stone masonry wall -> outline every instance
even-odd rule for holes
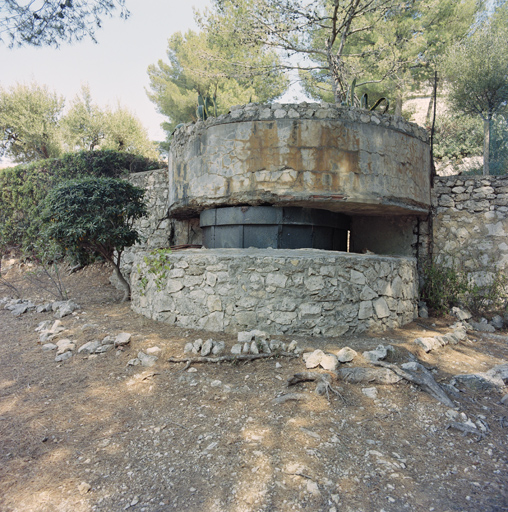
[[[122,273],[127,276],[130,274],[132,265],[136,254],[141,251],[145,251],[169,246],[170,230],[170,222],[168,218],[168,196],[169,192],[167,184],[168,169],[160,169],[156,170],[130,174],[127,179],[130,183],[140,188],[145,190],[145,199],[147,203],[148,215],[145,217],[135,222],[134,226],[138,231],[143,241],[141,243],[126,249],[122,257]]]
[[[460,175],[450,177],[436,177],[433,192],[433,253],[435,260],[448,266],[457,266],[464,269],[480,284],[488,281],[495,271],[508,271],[508,176],[466,177]]]
[[[140,234],[143,241],[139,244],[126,249],[122,258],[122,271],[126,276],[130,274],[135,255],[140,252],[182,244],[201,244],[201,230],[199,226],[199,218],[186,221],[180,221],[168,218],[168,198],[169,194],[168,183],[168,169],[159,169],[129,175],[128,181],[134,185],[145,190],[145,198],[147,202],[148,216],[137,221],[134,226]]]
[[[332,336],[361,332],[371,329],[382,330],[399,326],[412,321],[415,316],[417,300],[416,260],[412,258],[374,256],[306,249],[288,250],[195,249],[171,253],[171,269],[156,288],[157,275],[149,272],[141,254],[137,255],[131,276],[132,294],[132,306],[135,311],[153,319],[175,324],[181,327],[230,332],[256,328],[275,334],[323,335]]]

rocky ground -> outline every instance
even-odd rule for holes
[[[65,278],[65,285],[78,308],[69,314],[60,308],[42,308],[49,298],[38,285],[27,283],[17,262],[3,262],[6,280],[43,312],[29,307],[18,315],[0,305],[0,511],[192,511],[229,512],[272,511],[499,511],[508,510],[508,401],[501,373],[494,379],[455,379],[455,389],[448,385],[456,375],[485,372],[508,362],[508,338],[506,331],[486,332],[468,331],[461,341],[448,336],[449,344],[430,343],[429,352],[413,341],[418,338],[441,340],[440,335],[457,332],[456,318],[423,319],[398,330],[376,335],[343,338],[271,338],[289,345],[293,339],[307,360],[316,348],[335,355],[346,345],[358,353],[351,362],[340,363],[339,373],[346,368],[376,368],[363,352],[392,345],[384,361],[399,366],[409,361],[419,361],[444,388],[457,410],[444,405],[405,378],[394,384],[345,381],[318,366],[310,371],[331,376],[331,385],[339,394],[315,394],[316,382],[301,382],[288,389],[286,380],[307,369],[302,355],[236,362],[182,364],[168,362],[169,357],[183,358],[185,345],[200,338],[225,342],[226,355],[237,342],[236,336],[179,329],[140,317],[119,301],[120,295],[108,282],[110,271],[101,265],[89,267]],[[14,294],[3,285],[0,297]],[[95,349],[77,351],[91,341]],[[72,354],[56,362],[57,352]],[[151,357],[144,367],[140,353]],[[43,351],[47,342],[57,347]],[[62,322],[50,333],[56,319]]]

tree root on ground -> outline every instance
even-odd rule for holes
[[[388,368],[398,375],[411,382],[419,386],[437,400],[446,406],[453,409],[457,409],[457,405],[453,403],[444,391],[435,380],[429,371],[423,366],[417,363],[417,370],[404,370],[393,364],[382,361],[372,362],[372,364]]]
[[[347,403],[344,397],[337,389],[333,388],[331,384],[332,378],[330,374],[325,374],[314,372],[302,372],[296,374],[292,377],[288,379],[288,387],[296,384],[302,382],[317,381],[317,385],[315,391],[315,393],[321,396],[326,394],[328,401],[330,398],[330,391],[342,399],[344,403]]]

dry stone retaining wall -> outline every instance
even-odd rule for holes
[[[153,319],[173,323],[182,327],[231,332],[255,328],[274,334],[324,335],[331,336],[361,332],[371,329],[382,330],[399,326],[412,321],[415,316],[417,300],[416,260],[412,258],[374,256],[306,249],[294,250],[224,249],[175,251],[171,256],[171,268],[158,291],[156,283],[157,276],[149,272],[141,254],[137,255],[131,276],[132,292],[132,306],[135,311]]]
[[[508,267],[508,176],[467,177],[461,176],[436,178],[433,193],[433,252],[436,262],[465,269],[480,285],[498,271],[506,271]]]

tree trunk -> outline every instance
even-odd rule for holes
[[[113,262],[115,274],[121,285],[124,290],[124,295],[122,299],[122,303],[130,299],[131,290],[129,284],[124,277],[120,271],[119,266],[119,261],[118,264]]]
[[[483,175],[488,177],[489,173],[489,166],[490,136],[490,119],[484,119],[484,143],[483,154],[484,158],[483,169]]]
[[[397,94],[395,104],[395,110],[394,115],[402,117],[402,115],[403,99],[401,93]]]
[[[434,102],[433,101],[433,97],[431,96],[429,100],[425,121],[425,126],[427,127],[431,125],[431,118],[433,111],[433,106]]]

